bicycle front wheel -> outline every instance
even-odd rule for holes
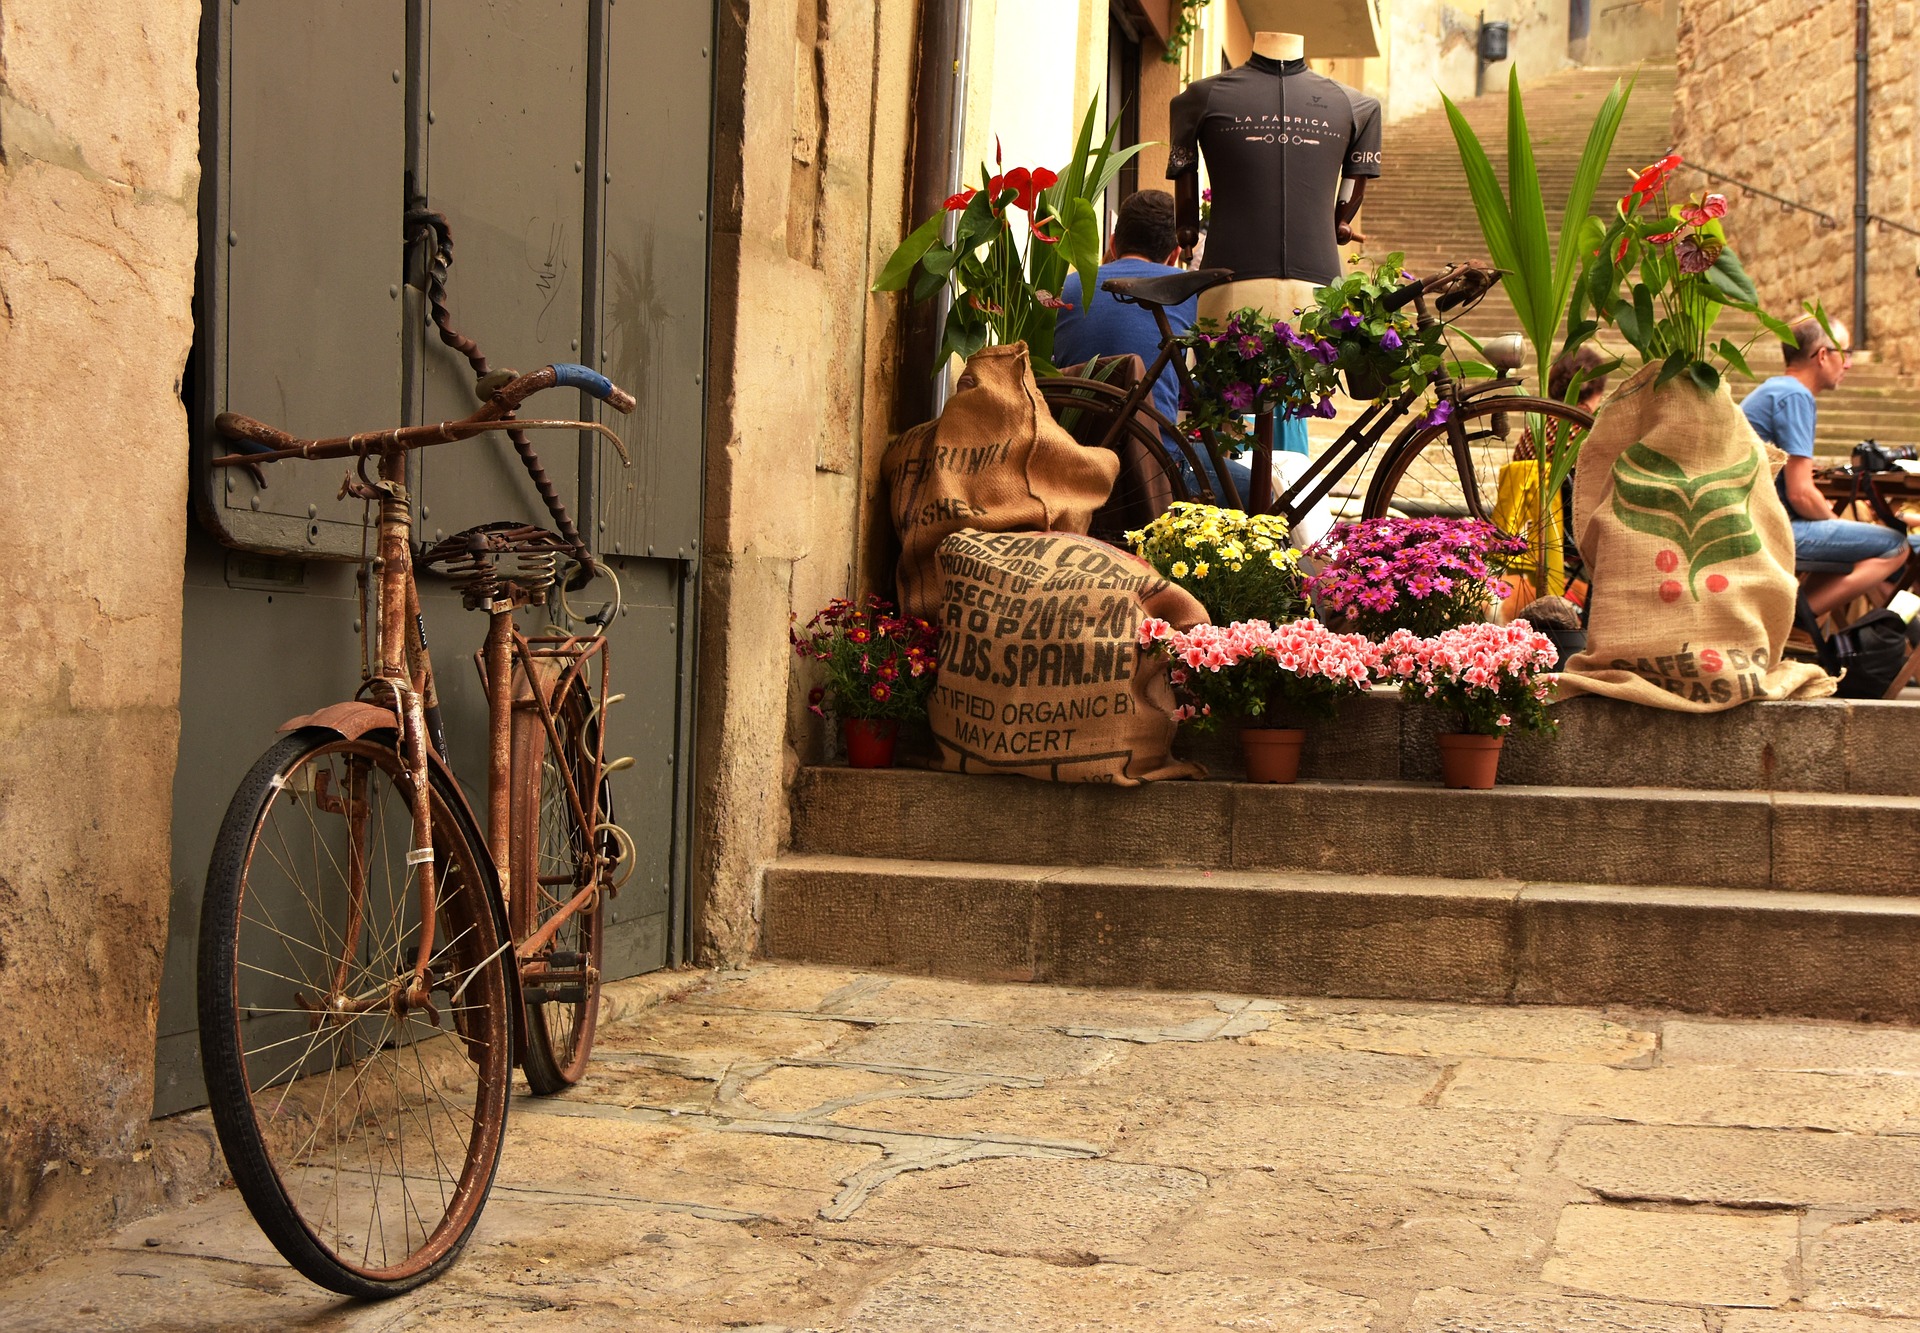
[[[512,723],[516,796],[512,923],[516,939],[529,940],[557,917],[562,917],[546,944],[521,961],[526,1038],[521,1064],[532,1092],[543,1096],[565,1090],[584,1075],[594,1035],[599,1005],[605,902],[604,890],[579,902],[583,891],[601,877],[607,859],[596,854],[599,824],[613,822],[608,786],[600,772],[598,723],[584,679],[573,674],[556,693],[551,709],[559,744],[556,748],[536,707],[516,706]]]
[[[1396,440],[1369,488],[1364,513],[1369,519],[1394,514],[1409,517],[1472,517],[1493,521],[1502,467],[1516,461],[1516,452],[1524,440],[1546,438],[1563,448],[1567,440],[1583,438],[1594,419],[1577,407],[1543,398],[1509,395],[1469,400],[1444,424],[1411,429]],[[1524,524],[1518,524],[1509,536],[1525,536]]]
[[[436,1276],[455,1259],[480,1215],[499,1160],[512,1072],[511,964],[490,898],[495,881],[450,781],[435,771],[431,784],[436,899],[424,991],[413,985],[423,932],[418,868],[410,864],[412,779],[385,731],[355,741],[303,730],[270,747],[236,792],[215,845],[201,917],[198,1000],[203,1067],[213,1119],[237,1186],[266,1235],[295,1269],[330,1290],[367,1299],[394,1296]]]

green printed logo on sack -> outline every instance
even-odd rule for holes
[[[1712,565],[1756,554],[1764,548],[1750,513],[1753,488],[1762,463],[1758,451],[1732,466],[1691,478],[1676,461],[1643,443],[1635,443],[1616,459],[1612,469],[1614,488],[1612,507],[1615,517],[1632,529],[1674,543],[1677,551],[1660,551],[1655,563],[1662,574],[1676,571],[1682,558],[1686,563],[1686,591],[1699,602],[1699,573]],[[1677,580],[1667,580],[1659,588],[1663,601],[1678,601],[1682,588]],[[1708,591],[1724,591],[1728,580],[1717,575],[1708,578]]]

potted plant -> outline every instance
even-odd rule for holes
[[[1316,620],[1299,620],[1277,626],[1258,620],[1221,625],[1202,624],[1182,633],[1160,619],[1144,621],[1138,635],[1143,650],[1157,646],[1168,654],[1172,682],[1181,701],[1176,717],[1206,731],[1228,717],[1242,719],[1241,741],[1249,781],[1291,784],[1297,777],[1305,732],[1301,721],[1330,719],[1340,701],[1370,687],[1381,660],[1381,648],[1361,635],[1337,634]]]
[[[1334,395],[1341,391],[1343,374],[1351,397],[1374,399],[1394,398],[1420,390],[1444,356],[1441,326],[1420,330],[1409,314],[1385,310],[1382,299],[1408,279],[1399,254],[1390,255],[1370,272],[1362,268],[1319,290],[1314,305],[1298,314],[1294,322],[1273,319],[1250,307],[1233,312],[1223,326],[1204,319],[1180,339],[1190,351],[1192,394],[1187,404],[1186,427],[1196,439],[1208,432],[1235,456],[1251,443],[1245,418],[1276,412],[1288,417],[1335,416]]]
[[[1633,90],[1633,81],[1616,82],[1597,110],[1560,213],[1557,234],[1551,232],[1516,68],[1510,72],[1507,128],[1507,186],[1504,192],[1481,142],[1458,106],[1448,97],[1442,98],[1490,259],[1498,269],[1522,329],[1535,354],[1535,371],[1543,394],[1563,318],[1569,324],[1569,341],[1562,354],[1577,344],[1581,319],[1570,307],[1582,282],[1581,261],[1598,246],[1603,224],[1590,210]],[[1535,547],[1530,567],[1544,572],[1536,592],[1545,595],[1565,591],[1549,584],[1552,568],[1548,554],[1562,542],[1556,498],[1573,468],[1584,437],[1577,432],[1548,431],[1538,419],[1529,426],[1538,443],[1532,458],[1539,475],[1528,532]],[[1572,379],[1565,401],[1576,403],[1586,380],[1611,368],[1607,364]]]
[[[1508,595],[1498,576],[1500,561],[1526,549],[1525,539],[1504,536],[1485,520],[1442,518],[1406,519],[1387,517],[1337,525],[1307,553],[1322,566],[1304,585],[1325,614],[1340,617],[1362,633],[1375,638],[1400,630],[1427,636],[1485,617],[1489,602]]]
[[[1558,655],[1549,640],[1522,620],[1503,626],[1482,622],[1449,629],[1427,638],[1404,629],[1395,631],[1380,645],[1383,673],[1398,681],[1405,698],[1432,702],[1455,717],[1459,730],[1438,736],[1443,783],[1452,788],[1487,789],[1493,787],[1506,731],[1516,726],[1527,731],[1552,733],[1557,728],[1545,705]]]
[[[1006,169],[996,137],[994,173],[980,166],[981,187],[963,189],[904,239],[889,258],[872,290],[880,293],[907,289],[916,303],[948,288],[951,298],[937,369],[944,369],[951,355],[966,359],[985,346],[1025,342],[1037,376],[1056,374],[1051,358],[1057,312],[1068,304],[1059,297],[1069,270],[1080,273],[1083,297],[1095,291],[1104,239],[1097,203],[1115,174],[1147,145],[1116,147],[1121,127],[1116,121],[1095,144],[1098,99],[1088,105],[1072,159],[1060,172],[1044,167]]]
[[[789,632],[798,656],[824,664],[825,682],[810,691],[808,709],[823,718],[829,710],[839,719],[850,766],[864,768],[891,768],[900,721],[924,716],[936,672],[937,631],[924,619],[895,617],[892,604],[871,594],[861,603],[836,598],[808,622],[803,633]]]
[[[1298,554],[1288,545],[1288,521],[1281,515],[1250,516],[1243,511],[1177,501],[1145,528],[1125,534],[1134,551],[1163,575],[1201,601],[1216,624],[1241,620],[1288,621],[1305,614]]]

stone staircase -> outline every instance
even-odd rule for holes
[[[1310,738],[1304,781],[1286,788],[1223,780],[1122,789],[912,771],[805,768],[794,789],[791,849],[764,875],[762,952],[773,959],[982,979],[1271,994],[1656,1007],[1715,1013],[1920,1022],[1920,894],[1910,850],[1920,843],[1920,712],[1896,704],[1832,702],[1757,704],[1697,717],[1584,698],[1560,706],[1560,739],[1510,739],[1498,789],[1475,793],[1438,787],[1433,715],[1377,693]],[[1214,743],[1215,772],[1232,777],[1231,749]]]
[[[1485,259],[1486,249],[1461,172],[1458,151],[1443,111],[1437,110],[1390,125],[1385,135],[1386,167],[1382,178],[1369,188],[1362,221],[1367,253],[1378,257],[1401,250],[1411,271],[1427,274],[1460,259]],[[1523,87],[1550,224],[1557,227],[1558,201],[1565,198],[1591,123],[1610,87],[1632,71],[1583,69],[1562,72]],[[1843,385],[1821,399],[1816,447],[1821,454],[1844,455],[1863,437],[1889,444],[1920,443],[1920,388],[1887,365],[1858,360]],[[1594,208],[1605,217],[1635,170],[1665,153],[1670,146],[1675,73],[1673,66],[1642,66]],[[1506,97],[1504,89],[1461,104],[1504,184]],[[1461,319],[1460,327],[1481,339],[1520,330],[1503,288]],[[1759,376],[1780,373],[1778,344],[1764,336],[1752,348],[1749,361]],[[1753,321],[1733,314],[1721,322],[1724,334],[1743,344],[1759,330]],[[1742,254],[1749,269],[1758,272],[1782,257]],[[1331,443],[1341,423],[1324,423],[1315,433],[1316,442]],[[1743,201],[1737,192],[1730,192],[1735,209],[1764,206],[1761,201]],[[1705,189],[1707,181],[1681,176],[1687,189]],[[1742,397],[1749,385],[1736,379],[1734,393]]]

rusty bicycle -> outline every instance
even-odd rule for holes
[[[605,903],[638,859],[611,811],[608,774],[631,760],[607,760],[602,721],[611,703],[606,626],[619,611],[618,579],[590,553],[526,440],[527,430],[593,431],[626,448],[605,425],[572,419],[521,419],[521,404],[548,388],[577,388],[627,414],[634,398],[588,367],[557,363],[526,374],[487,371],[484,357],[447,325],[437,309],[443,339],[474,363],[481,406],[467,418],[325,439],[298,439],[244,415],[221,413],[214,429],[234,447],[213,464],[254,469],[286,459],[354,459],[340,493],[376,507],[375,539],[361,583],[364,681],[355,697],[290,720],[236,790],[214,846],[200,924],[198,997],[203,1073],[219,1139],[244,1202],[282,1255],[310,1280],[347,1295],[386,1298],[431,1279],[453,1262],[476,1223],[499,1165],[515,1056],[535,1094],[555,1093],[582,1077],[595,1033]],[[507,431],[555,520],[556,531],[514,522],[482,524],[415,552],[406,462],[409,452],[494,431]],[[489,751],[484,824],[469,805],[449,762],[415,572],[444,575],[488,624],[477,662],[485,690]],[[610,599],[584,614],[567,597],[597,576],[611,585]],[[524,608],[547,609],[555,622],[543,633],[524,633],[513,617]]]

